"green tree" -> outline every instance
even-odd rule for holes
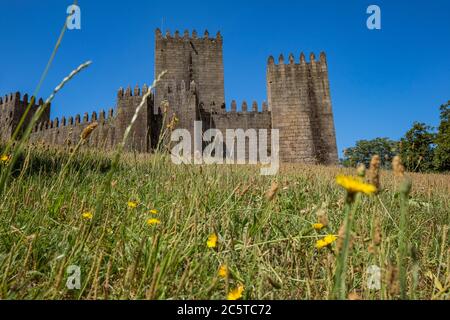
[[[434,167],[433,161],[434,149],[434,143],[435,135],[432,131],[432,128],[423,123],[415,122],[412,127],[401,140],[399,146],[401,158],[406,169],[411,172],[423,172],[432,171]]]
[[[398,148],[398,142],[393,141],[387,138],[378,138],[371,140],[363,140],[357,141],[355,146],[344,150],[344,157],[341,161],[342,164],[347,167],[356,167],[359,163],[363,163],[368,167],[370,163],[371,159],[374,155],[379,155],[381,159],[381,167],[386,168],[390,168],[391,162],[393,157],[397,154]]]
[[[434,165],[437,171],[450,171],[450,101],[449,101],[440,107],[440,119],[441,121],[438,130],[435,141],[436,146],[434,154]]]

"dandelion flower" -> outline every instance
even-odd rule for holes
[[[151,218],[153,219],[148,219],[147,222],[148,225],[150,226],[157,225],[158,225],[162,222],[158,219],[157,219]]]
[[[329,246],[337,240],[337,237],[334,235],[328,234],[330,235],[325,236],[323,239],[319,239],[316,243],[316,248],[319,250],[325,247],[327,247]]]
[[[370,195],[376,192],[377,188],[373,185],[371,184],[365,183],[359,179],[353,177],[341,175],[339,175],[336,179],[336,183],[344,188],[348,191],[348,193],[352,194],[360,192]]]
[[[209,236],[207,242],[207,247],[210,248],[215,248],[217,246],[217,242],[218,238],[216,234],[215,233],[210,235]]]
[[[10,156],[6,155],[2,155],[0,158],[0,162],[5,163],[6,163],[10,160]]]
[[[337,240],[337,237],[334,235],[328,234],[330,235],[325,236],[324,240],[327,244],[331,244]]]
[[[136,208],[137,207],[137,203],[132,201],[130,201],[127,203],[129,208],[132,209]]]
[[[238,287],[229,292],[228,297],[227,295],[227,300],[240,300],[238,299],[242,298],[242,294],[244,290],[244,287],[241,283]]]
[[[86,220],[92,220],[93,216],[92,212],[86,212],[82,214],[82,218]]]
[[[313,223],[313,228],[318,231],[322,230],[325,226],[323,225],[325,224],[319,223],[315,223],[314,225]]]
[[[151,215],[152,214],[154,215],[158,214],[158,211],[156,209],[153,209],[149,211]]]
[[[319,250],[323,248],[328,246],[328,244],[322,239],[318,239],[320,240],[317,240],[316,244],[316,248]]]
[[[228,276],[228,267],[225,265],[221,265],[219,269],[218,274],[220,277],[225,278]]]

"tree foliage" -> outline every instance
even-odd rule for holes
[[[357,141],[355,146],[347,149],[344,152],[344,159],[342,160],[342,164],[347,167],[355,167],[361,163],[365,164],[367,168],[370,163],[371,158],[375,155],[379,155],[381,160],[381,167],[385,168],[389,168],[393,157],[397,154],[398,150],[398,143],[387,138],[377,138],[372,140],[363,140]]]
[[[433,163],[434,143],[435,135],[432,131],[431,127],[423,123],[415,122],[411,128],[400,141],[400,155],[407,171],[414,172],[425,172],[432,171],[434,167]]]
[[[434,171],[441,172],[450,171],[450,101],[440,107],[440,124],[436,133],[433,127],[428,126],[424,123],[414,122],[412,127],[399,142],[393,141],[388,138],[378,138],[371,140],[363,140],[357,141],[355,146],[344,150],[344,157],[341,161],[341,164],[347,167],[355,167],[360,163],[364,163],[368,168],[372,156],[376,154],[380,156],[381,163],[381,167],[387,169],[391,169],[391,162],[394,156],[399,154],[407,171],[414,172],[429,172]]]
[[[441,120],[435,140],[436,148],[434,152],[434,166],[437,171],[450,171],[450,101],[440,107],[440,120]]]

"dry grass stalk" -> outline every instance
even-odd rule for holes
[[[94,122],[89,125],[82,131],[81,136],[80,136],[82,140],[87,140],[95,129],[99,126],[98,122]]]
[[[368,182],[376,187],[379,192],[381,187],[380,182],[380,165],[381,163],[380,158],[378,155],[374,155],[371,160],[367,178],[368,178]]]
[[[267,200],[272,201],[277,193],[279,189],[279,187],[278,183],[274,181],[275,182],[272,182],[271,188],[266,192],[265,196]]]

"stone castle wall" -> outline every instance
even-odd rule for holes
[[[19,132],[19,137],[36,112],[39,106],[44,104],[42,98],[36,103],[34,98],[29,99],[28,93],[21,98],[21,93],[17,92],[6,96],[4,98],[0,97],[0,141],[5,141],[10,139],[13,135],[28,105],[33,102],[33,103],[25,119],[24,125]],[[38,121],[38,124],[50,120],[50,106],[48,106],[46,110]]]
[[[157,121],[153,111],[153,95],[150,95],[148,99],[145,101],[144,105],[140,111],[139,115],[131,129],[125,148],[128,151],[149,152],[151,148],[152,142],[155,138],[152,133]],[[137,108],[142,101],[143,95],[147,93],[148,89],[147,85],[143,85],[142,91],[137,85],[132,92],[129,86],[125,91],[121,88],[118,92],[117,99],[117,116],[114,124],[115,130],[115,135],[116,143],[121,142],[125,133],[125,131],[130,124]]]
[[[270,129],[278,129],[280,140],[280,161],[285,162],[293,162],[335,164],[338,160],[335,132],[326,58],[323,52],[317,61],[313,53],[307,63],[303,53],[297,63],[292,53],[286,62],[281,54],[276,64],[273,56],[269,58],[267,66],[267,86],[268,104],[263,102],[260,108],[255,101],[250,107],[244,100],[239,111],[235,100],[228,111],[225,105],[223,58],[222,53],[223,40],[219,32],[213,39],[206,30],[204,37],[199,37],[195,31],[191,35],[186,30],[182,37],[178,31],[172,36],[168,31],[164,37],[160,31],[156,29],[155,46],[155,75],[159,75],[164,69],[168,72],[145,102],[131,130],[125,147],[126,151],[152,152],[159,144],[161,134],[172,119],[177,119],[176,128],[187,129],[194,138],[194,121],[201,121],[204,132],[210,129],[219,129],[226,143],[226,130],[267,129],[269,134],[266,141],[270,154],[271,144]],[[99,126],[92,134],[87,145],[93,147],[108,150],[120,144],[138,106],[149,89],[146,85],[142,87],[119,89],[117,95],[117,104],[115,109],[110,109],[107,115],[104,111],[90,115],[50,120],[50,106],[46,111],[34,129],[30,139],[34,142],[42,141],[49,144],[74,146],[79,142],[81,133],[90,123],[97,122]],[[20,93],[0,99],[0,139],[5,140],[10,139],[21,118],[28,103],[27,94],[20,100]],[[247,158],[250,151],[248,143],[243,150],[237,150],[235,146],[224,145],[226,152],[245,152]],[[39,106],[43,104],[42,98],[38,104],[33,105],[26,120],[28,124]],[[164,137],[164,144],[169,142],[170,138]]]
[[[90,116],[87,112],[82,117],[78,114],[74,117],[67,118],[63,117],[60,121],[57,117],[52,121],[45,121],[36,126],[30,137],[31,142],[43,142],[55,145],[74,146],[80,141],[80,135],[86,127],[95,122],[98,123],[98,127],[94,130],[86,144],[88,146],[106,150],[110,150],[123,140],[126,128],[129,126],[136,109],[143,99],[143,95],[147,92],[148,88],[145,84],[142,89],[136,86],[133,92],[129,86],[126,90],[121,88],[118,92],[117,97],[117,107],[109,110],[107,115],[103,109],[99,113],[93,112]],[[125,148],[126,151],[150,152],[152,141],[156,140],[155,129],[160,129],[160,116],[153,114],[153,95],[150,95],[140,112],[139,116],[131,129]]]
[[[272,127],[271,122],[271,114],[266,103],[262,103],[262,108],[259,108],[256,101],[253,102],[250,109],[246,101],[243,102],[240,110],[237,110],[237,103],[233,99],[231,106],[231,110],[227,112],[223,112],[214,114],[210,117],[211,123],[206,126],[218,129],[222,132],[223,136],[225,142],[227,141],[227,134],[226,133],[227,129],[235,130],[240,129],[244,130],[245,132],[249,129],[255,129],[258,136],[260,129],[267,129],[267,141],[268,151],[270,155],[271,136],[270,131]],[[234,151],[235,156],[238,151],[243,151],[247,160],[251,151],[258,153],[258,145],[250,145],[246,140],[245,149],[238,149],[237,143],[233,147],[225,144],[226,152]]]
[[[203,37],[199,37],[194,30],[191,37],[187,30],[182,36],[177,30],[173,36],[168,31],[164,37],[158,28],[156,31],[155,56],[155,77],[159,75],[162,71],[167,71],[166,75],[158,85],[156,89],[156,93],[155,106],[158,107],[163,99],[162,91],[173,90],[171,82],[181,83],[183,81],[188,84],[194,81],[197,87],[198,107],[208,112],[219,112],[225,108],[224,80],[223,53],[222,47],[223,41],[219,32],[215,38],[211,38],[206,30]]]
[[[288,162],[319,163],[331,164],[338,162],[337,150],[330,96],[326,61],[325,54],[320,54],[320,60],[316,61],[314,53],[310,55],[310,63],[306,62],[305,56],[302,52],[299,63],[296,63],[294,56],[290,55],[286,64],[283,55],[280,56],[276,65],[273,57],[269,57],[267,69],[267,85],[269,106],[272,111],[272,127],[280,130],[280,155],[281,161]]]
[[[81,134],[84,129],[93,122],[97,122],[99,125],[97,129],[93,132],[90,138],[87,142],[87,146],[107,150],[111,149],[116,145],[115,132],[115,123],[114,110],[110,109],[107,116],[103,110],[98,114],[94,111],[90,117],[86,112],[82,118],[78,113],[75,117],[69,117],[67,120],[64,116],[60,121],[57,117],[52,121],[48,121],[41,123],[35,128],[30,137],[30,142],[35,143],[41,143],[64,146],[69,148],[74,147],[79,143]]]

